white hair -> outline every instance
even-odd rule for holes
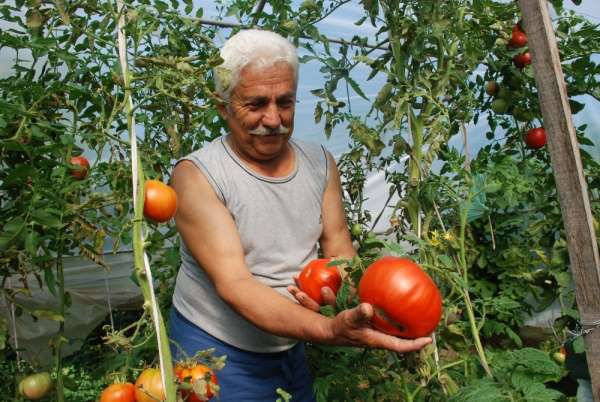
[[[216,91],[224,100],[228,101],[231,93],[238,83],[241,70],[248,65],[262,69],[270,67],[279,62],[283,62],[292,67],[297,85],[298,78],[298,58],[295,46],[279,34],[269,31],[254,29],[240,31],[228,39],[220,51],[220,56],[225,61],[214,69],[214,75],[216,87]]]

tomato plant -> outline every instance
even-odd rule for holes
[[[161,374],[159,369],[155,368],[146,368],[138,377],[135,383],[135,402],[153,402],[165,400],[165,393],[163,387]]]
[[[52,387],[52,381],[50,375],[46,372],[29,375],[23,378],[19,383],[19,387],[18,389],[20,394],[27,399],[32,400],[38,400],[47,395]]]
[[[135,386],[131,383],[116,383],[110,385],[104,389],[100,397],[100,402],[136,402],[135,395]]]
[[[194,364],[190,366],[175,366],[175,373],[180,382],[192,385],[193,389],[191,390],[182,390],[183,399],[189,402],[204,402],[209,400],[218,393],[218,384],[217,377],[213,371],[207,366],[200,364]]]
[[[306,265],[298,277],[299,288],[319,304],[323,304],[323,297],[320,290],[324,287],[329,287],[335,294],[339,290],[342,280],[339,272],[336,266],[327,266],[332,260],[328,258],[323,259],[317,259],[313,260]]]
[[[174,216],[177,208],[177,197],[175,191],[169,186],[157,180],[149,180],[145,182],[144,216],[149,219],[156,222],[166,222]]]
[[[537,127],[539,128],[534,128],[527,131],[525,135],[524,140],[528,148],[533,149],[539,149],[543,147],[547,142],[547,138],[545,133],[545,129],[542,127]]]
[[[79,180],[83,179],[87,176],[90,166],[88,159],[83,156],[75,156],[70,158],[70,164],[74,166],[71,168],[70,173],[73,177]]]
[[[431,278],[415,263],[411,259],[386,256],[377,260],[367,268],[359,283],[358,293],[361,301],[372,304],[375,312],[372,322],[374,327],[389,334],[405,338],[415,338],[428,335],[435,329],[441,319],[442,309],[442,300],[440,292]]]

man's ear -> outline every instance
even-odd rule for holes
[[[226,103],[221,103],[217,105],[217,109],[220,116],[226,121],[227,121],[228,117],[228,108]]]

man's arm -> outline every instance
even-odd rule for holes
[[[336,163],[331,154],[327,153],[328,163],[330,167],[330,173],[326,189],[324,193],[322,209],[323,227],[323,232],[319,241],[321,248],[325,257],[334,257],[350,259],[356,255],[346,221],[346,217],[342,199],[342,191],[340,178]]]
[[[369,324],[373,311],[371,305],[363,305],[358,308],[344,311],[333,319],[324,316],[298,305],[267,286],[262,284],[254,279],[244,261],[244,255],[237,229],[229,212],[219,199],[203,174],[190,161],[183,161],[175,167],[172,177],[172,185],[177,193],[179,207],[175,218],[178,230],[193,256],[204,269],[214,284],[220,297],[241,315],[258,327],[276,335],[316,342],[343,345],[368,346],[403,352],[419,349],[430,341],[427,337],[412,341],[408,341],[385,335],[370,328]]]

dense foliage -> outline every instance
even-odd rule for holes
[[[473,401],[536,400],[565,400],[567,370],[550,358],[565,341],[574,355],[583,355],[582,337],[573,336],[578,322],[563,225],[549,156],[545,148],[527,149],[522,137],[527,130],[543,125],[532,68],[512,63],[525,49],[509,43],[520,18],[518,4],[492,1],[361,0],[364,16],[356,24],[372,24],[378,31],[374,37],[357,37],[341,45],[320,34],[317,23],[351,3],[346,0],[304,0],[299,6],[279,0],[257,10],[254,2],[238,0],[218,4],[219,14],[236,18],[242,26],[258,26],[277,31],[301,47],[303,63],[319,63],[325,84],[311,92],[318,100],[313,115],[328,137],[339,127],[346,128],[352,141],[339,162],[349,226],[362,257],[348,263],[349,279],[338,294],[338,309],[359,303],[349,286],[356,286],[366,266],[382,254],[408,255],[422,265],[436,281],[444,297],[444,315],[434,345],[416,354],[397,356],[381,351],[311,345],[310,351],[319,401],[380,400],[426,401],[431,400]],[[62,257],[80,254],[107,270],[103,254],[133,248],[133,225],[131,137],[135,133],[143,175],[148,179],[167,180],[173,161],[221,134],[223,126],[216,113],[211,70],[220,63],[214,40],[221,27],[203,23],[203,10],[191,1],[128,1],[122,16],[117,3],[101,0],[62,1],[20,0],[1,4],[0,53],[13,64],[0,80],[0,277],[23,283],[26,289],[43,285],[58,299],[58,307],[32,311],[19,304],[16,312],[61,323],[53,345],[55,361],[43,362],[60,385],[48,398],[73,401],[93,401],[116,374],[132,382],[146,365],[156,364],[156,343],[148,309],[91,334],[79,356],[61,357],[61,344],[69,341],[62,332],[71,301],[64,287]],[[566,10],[555,0],[556,32],[569,95],[600,101],[599,68],[592,55],[600,53],[600,27]],[[162,313],[167,310],[179,262],[173,225],[144,222],[145,248],[149,253]],[[585,124],[576,128],[594,216],[600,217],[600,164],[587,152],[595,145]],[[357,66],[365,66],[385,81],[366,116],[352,113],[351,94],[369,100],[355,76]],[[14,383],[0,384],[3,395],[16,395],[19,378],[40,368],[14,364],[14,353],[6,345],[8,324],[0,322],[0,345],[5,352],[0,368],[3,378],[15,378]],[[384,211],[365,210],[365,183],[369,172],[384,171],[390,195]],[[547,333],[531,337],[523,331],[526,317],[559,300],[562,316]],[[473,154],[468,151],[472,125],[486,123],[487,145]],[[124,17],[128,70],[123,72],[116,36],[118,19]],[[86,176],[78,173],[70,158],[83,155],[91,162]],[[372,232],[379,219],[390,219],[386,233]],[[463,150],[449,146],[450,139],[462,136]],[[572,113],[581,112],[585,104],[571,98]],[[3,288],[4,297],[14,302],[16,294]],[[214,368],[223,364],[202,356]],[[129,93],[135,109],[128,113]],[[324,306],[323,314],[333,314],[335,310]]]

